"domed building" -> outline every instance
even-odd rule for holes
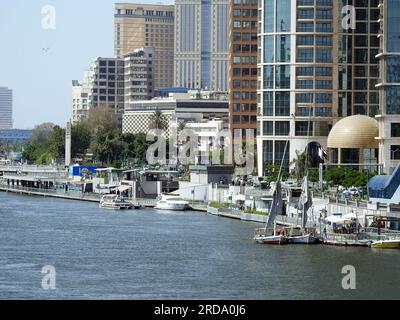
[[[345,118],[337,122],[333,127],[329,134],[328,139],[327,146],[329,150],[329,158],[331,163],[344,164],[378,164],[378,158],[379,144],[376,138],[379,137],[379,128],[378,121],[371,117],[363,115],[353,115]]]

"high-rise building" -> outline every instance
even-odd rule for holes
[[[378,56],[380,63],[380,79],[378,85],[380,92],[380,113],[377,117],[379,122],[380,132],[379,143],[380,149],[379,161],[383,166],[385,172],[390,173],[400,162],[400,28],[400,1],[392,0],[381,0],[379,5],[380,11],[380,23],[381,27],[380,40],[380,50]]]
[[[325,0],[266,0],[260,2],[259,21],[260,21],[259,40],[262,49],[259,58],[259,87],[258,94],[259,104],[258,167],[260,176],[264,173],[266,164],[280,164],[283,158],[285,167],[289,167],[289,162],[296,158],[296,152],[302,152],[308,148],[321,146],[326,147],[327,137],[332,126],[343,117],[359,114],[374,116],[379,113],[379,95],[376,86],[378,79],[378,61],[376,57],[379,49],[378,35],[379,31],[379,0],[345,0],[341,1]],[[351,158],[347,150],[342,155],[341,163],[346,163],[346,158]],[[339,155],[331,154],[332,160]]]
[[[125,70],[124,67],[124,59],[120,58],[97,58],[92,66],[93,77],[91,83],[88,104],[89,102],[89,108],[94,108],[102,106],[107,106],[114,110],[118,114],[122,114],[124,109],[124,86],[125,88],[124,75]]]
[[[230,129],[242,129],[245,137],[245,129],[253,129],[256,137],[257,119],[257,64],[258,42],[257,36],[258,18],[258,0],[251,0],[243,1],[231,0],[230,45],[229,93]]]
[[[72,124],[76,124],[83,120],[87,118],[89,110],[89,96],[91,92],[91,87],[93,86],[92,82],[93,76],[93,71],[86,71],[82,82],[75,80],[72,81],[72,109],[73,111],[71,120]]]
[[[125,70],[125,101],[124,108],[129,109],[134,101],[147,100],[154,98],[154,69],[153,62],[154,52],[153,48],[136,49],[135,51],[124,56]]]
[[[156,91],[161,88],[172,87],[174,80],[173,76],[174,54],[174,5],[168,5],[130,4],[128,3],[117,3],[115,6],[115,56],[122,57],[137,49],[148,47],[154,47],[154,88]]]
[[[7,88],[8,87],[0,87],[0,130],[7,130],[12,129],[13,125],[12,113],[13,105],[13,95],[12,90]]]
[[[72,98],[73,112],[72,123],[75,124],[88,117],[89,109],[106,106],[112,109],[117,115],[120,127],[122,126],[122,115],[125,107],[129,108],[132,102],[139,100],[147,100],[154,97],[154,48],[142,48],[134,51],[121,58],[97,58],[92,65],[89,71],[85,71],[82,83],[76,80],[72,81]]]
[[[228,91],[229,24],[230,18],[230,0],[175,0],[175,66],[174,70],[175,86],[193,89],[207,89],[215,91]]]

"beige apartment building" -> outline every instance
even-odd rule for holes
[[[159,88],[173,87],[174,57],[174,5],[156,5],[121,3],[115,4],[115,56],[122,57],[132,52],[136,49],[150,47],[154,49],[154,88],[156,92]]]

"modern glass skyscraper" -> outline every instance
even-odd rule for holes
[[[396,0],[380,0],[380,23],[381,27],[380,40],[381,48],[378,55],[380,62],[380,78],[378,86],[380,90],[380,100],[381,104],[380,113],[377,117],[380,125],[380,135],[379,139],[380,147],[379,161],[384,165],[384,171],[389,174],[400,162],[400,26],[400,1]]]
[[[12,90],[5,87],[0,87],[0,130],[7,130],[12,129],[13,125],[12,117],[13,97]]]
[[[230,0],[175,0],[175,64],[174,69],[175,81],[175,86],[196,89],[207,89],[215,91],[227,91],[228,87],[228,62],[229,40],[229,4]]]
[[[259,9],[259,42],[261,46],[261,53],[259,57],[259,84],[258,97],[259,107],[258,164],[259,174],[263,174],[266,164],[280,164],[283,157],[285,166],[289,167],[289,162],[296,158],[296,152],[303,152],[307,147],[320,145],[326,147],[327,137],[331,128],[340,118],[356,114],[375,116],[379,108],[379,97],[376,85],[378,81],[378,61],[376,57],[379,49],[378,35],[379,31],[379,17],[378,0],[262,0]]]

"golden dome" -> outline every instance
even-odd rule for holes
[[[336,123],[333,127],[328,137],[328,148],[343,148],[366,149],[378,149],[378,142],[375,138],[379,136],[379,131],[378,122],[373,118],[363,115],[357,115],[344,118]]]

